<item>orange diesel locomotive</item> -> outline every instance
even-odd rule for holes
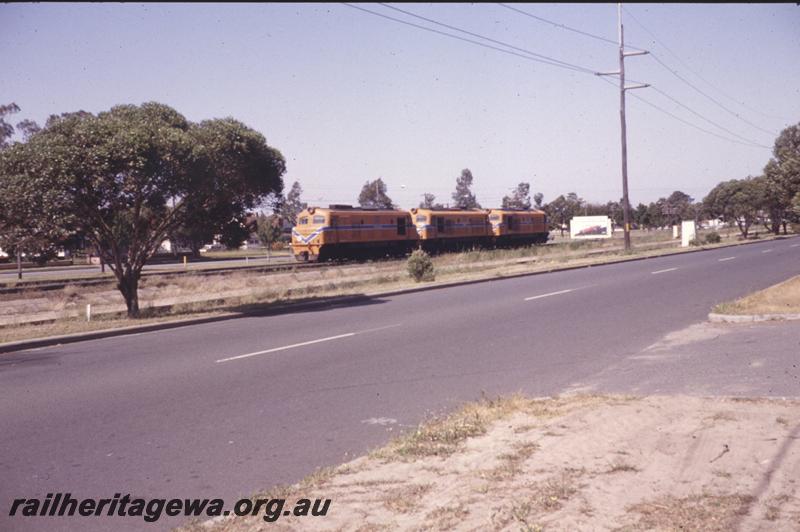
[[[298,214],[298,223],[292,230],[292,248],[295,258],[300,261],[323,261],[333,259],[379,257],[389,255],[406,255],[417,245],[418,237],[409,212],[400,210],[383,210],[367,208],[357,208],[347,205],[331,205],[327,208],[309,207]]]
[[[543,211],[532,209],[489,209],[488,216],[494,245],[498,247],[504,247],[529,244],[542,244],[547,242],[549,234],[547,227],[547,216]]]
[[[421,247],[427,251],[455,250],[476,247],[485,247],[491,244],[491,233],[485,210],[438,209],[414,208],[410,210],[413,217],[419,237]]]

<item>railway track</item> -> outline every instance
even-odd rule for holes
[[[158,276],[167,278],[183,276],[188,274],[206,276],[223,275],[236,272],[256,272],[273,273],[283,271],[294,271],[304,269],[316,269],[342,265],[342,263],[297,263],[297,262],[271,265],[240,266],[182,270],[158,270],[142,272],[142,279],[154,276]],[[110,277],[81,279],[77,278],[61,280],[45,280],[23,281],[12,283],[0,283],[0,295],[19,293],[28,290],[48,291],[61,290],[68,286],[86,287],[93,286],[116,286],[116,277]]]
[[[292,271],[327,268],[338,266],[357,266],[364,261],[345,261],[314,263],[293,262],[268,265],[246,266],[234,266],[213,268],[178,270],[151,270],[142,272],[142,279],[154,276],[169,278],[191,275],[206,276],[223,275],[238,272],[255,272],[272,273],[284,271]],[[112,275],[104,278],[90,278],[86,279],[76,278],[60,280],[40,280],[5,283],[0,282],[0,295],[20,293],[27,290],[44,291],[62,290],[67,286],[83,287],[102,286],[115,287],[117,280]],[[605,249],[589,253],[607,253],[609,249]],[[548,242],[547,246],[560,245],[555,242]],[[659,246],[664,244],[655,244]]]

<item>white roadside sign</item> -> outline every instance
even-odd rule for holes
[[[608,238],[612,238],[612,223],[610,218],[606,216],[578,216],[572,218],[570,222],[570,237],[573,239],[587,239]]]
[[[681,240],[682,238],[681,247],[688,247],[691,241],[696,238],[696,225],[694,219],[689,221],[683,221],[681,227]]]

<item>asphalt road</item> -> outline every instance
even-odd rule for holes
[[[12,499],[62,491],[81,497],[112,497],[116,493],[159,498],[220,497],[232,504],[235,499],[278,484],[294,482],[320,466],[337,464],[385,442],[396,432],[484,393],[491,395],[521,391],[538,397],[576,388],[602,374],[605,383],[625,389],[638,374],[625,369],[626,362],[670,332],[704,320],[711,306],[800,274],[800,239],[794,238],[737,247],[372,299],[280,315],[248,318],[0,355],[0,529],[143,529],[146,525],[138,518],[7,518]],[[777,371],[797,363],[798,354],[780,350],[770,365]],[[760,391],[774,395],[800,395],[795,379]],[[702,381],[703,363],[689,358],[679,371]],[[146,529],[163,529],[184,521],[163,519]],[[716,392],[713,382],[701,390],[708,395]],[[636,387],[641,394],[651,391],[645,385]],[[609,370],[622,367],[618,377]]]

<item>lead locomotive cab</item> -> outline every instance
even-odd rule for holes
[[[292,248],[295,258],[299,261],[322,261],[341,258],[377,258],[389,256],[401,256],[408,253],[415,245],[418,237],[409,213],[401,210],[354,207],[347,205],[331,205],[327,208],[311,207],[299,212],[297,225],[292,229]]]

